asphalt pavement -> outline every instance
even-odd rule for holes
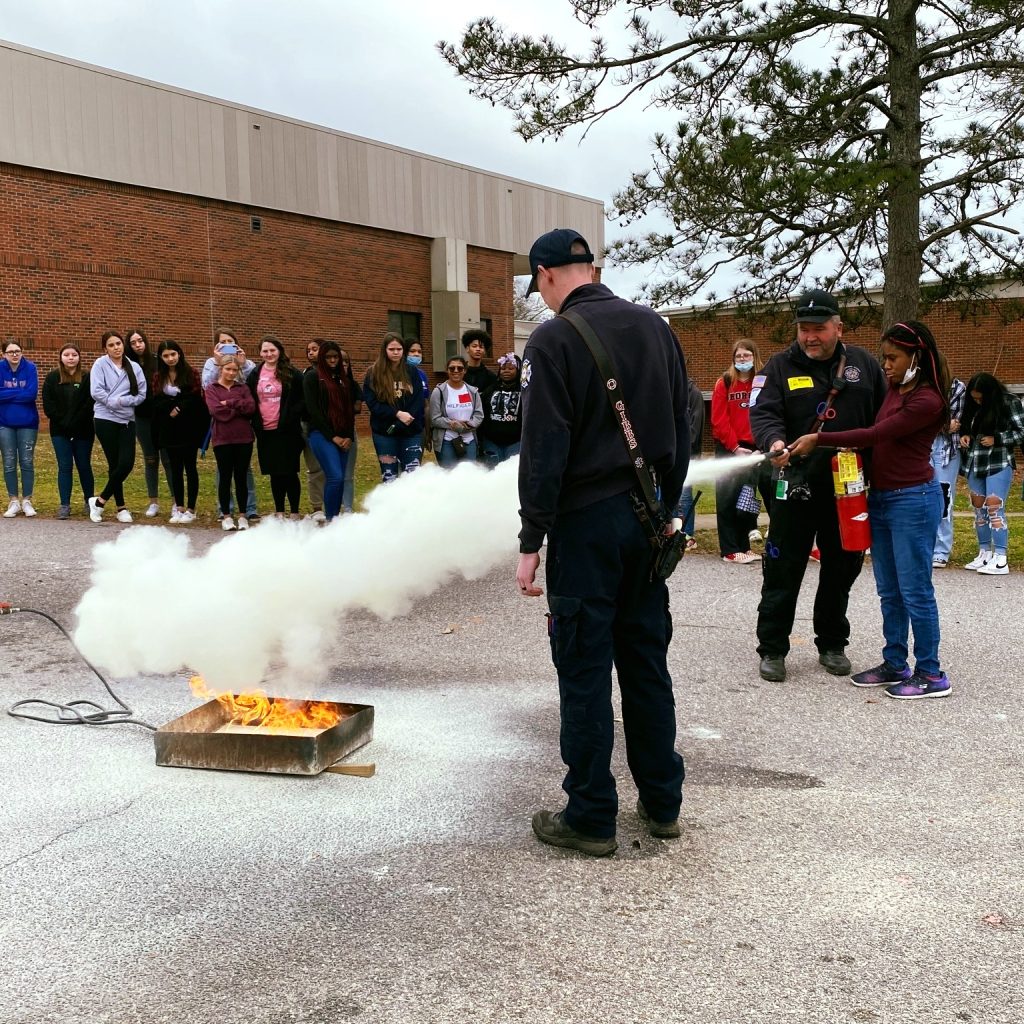
[[[376,762],[375,777],[289,777],[156,767],[151,733],[136,727],[57,727],[0,717],[0,1023],[5,1024],[298,1024],[528,1021],[532,1024],[667,1021],[691,1024],[1019,1022],[1024,1018],[1024,886],[1021,882],[1024,692],[1019,629],[1024,577],[982,577],[954,568],[936,574],[951,699],[900,703],[827,674],[817,665],[809,617],[818,567],[808,567],[785,684],[761,682],[752,638],[760,572],[698,553],[670,581],[676,630],[671,655],[687,774],[681,840],[655,841],[640,825],[621,742],[614,762],[620,790],[619,851],[600,861],[537,843],[528,824],[535,808],[561,806],[557,695],[541,602],[518,597],[509,567],[447,587],[390,624],[359,614],[339,622],[328,643],[319,697],[375,705],[375,738],[354,760]],[[65,624],[88,585],[91,546],[120,527],[21,519],[3,523],[0,599],[48,612]],[[0,618],[1,698],[109,699],[50,623],[25,614]],[[117,680],[118,689],[144,720],[162,724],[195,706],[182,674]],[[879,662],[879,610],[869,569],[853,588],[851,656],[857,670]],[[125,607],[124,630],[156,629],[161,609]],[[199,546],[233,539],[195,530]]]

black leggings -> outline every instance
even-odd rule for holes
[[[287,498],[292,515],[298,513],[301,489],[298,472],[284,474],[270,474],[271,488],[276,512],[281,513],[285,512],[285,499]]]
[[[179,509],[184,508],[195,511],[199,488],[199,476],[197,468],[197,446],[170,446],[161,450],[161,454],[166,455],[169,464],[168,475],[175,503]],[[185,483],[187,477],[187,504],[185,498]]]
[[[98,418],[94,419],[95,435],[99,441],[108,465],[108,481],[98,497],[104,502],[113,497],[119,510],[125,506],[123,484],[134,467],[136,448],[135,427],[133,421],[125,424]]]
[[[253,450],[253,442],[243,444],[224,444],[213,447],[219,474],[218,498],[221,509],[226,517],[230,506],[232,478],[234,480],[237,508],[241,516],[247,507],[248,497],[247,477]]]

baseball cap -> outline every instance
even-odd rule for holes
[[[537,271],[540,266],[548,269],[578,263],[594,263],[594,256],[587,242],[579,233],[572,229],[563,228],[550,231],[539,237],[532,245],[529,256],[532,275],[527,295],[537,292]],[[572,246],[576,243],[581,243],[586,253],[572,253]]]
[[[795,322],[823,323],[840,314],[838,302],[830,293],[822,289],[811,289],[801,294],[796,303],[795,316]]]

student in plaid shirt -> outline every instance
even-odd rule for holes
[[[1009,571],[1007,560],[1008,526],[1004,505],[1011,485],[1014,467],[1013,448],[1024,440],[1024,406],[990,373],[978,373],[969,380],[961,426],[961,449],[972,505],[975,509],[979,554],[965,568],[986,575],[1006,575]]]

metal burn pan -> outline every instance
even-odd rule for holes
[[[331,727],[281,731],[233,724],[228,711],[215,699],[164,725],[155,732],[156,765],[268,773],[315,775],[370,741],[373,735],[374,707],[368,705],[326,702],[341,714],[340,720]]]

